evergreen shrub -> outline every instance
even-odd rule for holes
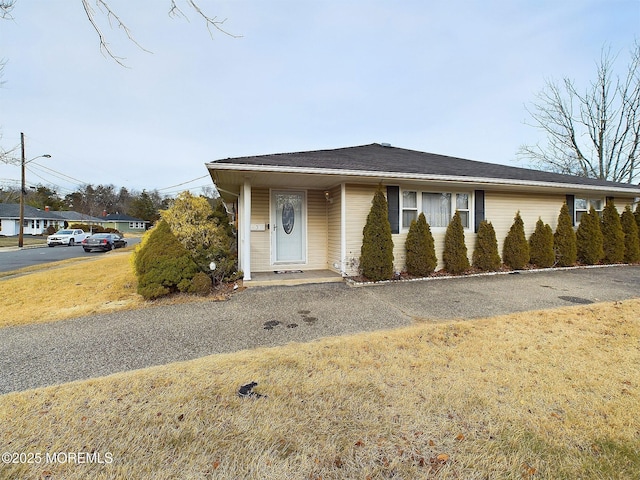
[[[638,227],[635,221],[635,218],[630,206],[627,205],[621,217],[621,222],[624,234],[625,242],[625,250],[624,261],[627,263],[635,263],[640,262],[640,239],[638,231]]]
[[[191,282],[191,286],[189,291],[198,295],[206,295],[210,293],[213,285],[211,278],[206,274],[202,272],[197,272],[194,276]]]
[[[536,224],[535,230],[529,240],[530,258],[530,262],[540,268],[547,268],[553,266],[555,261],[554,242],[554,238],[552,230],[550,226],[546,224],[539,218]]]
[[[501,259],[498,251],[498,247],[495,229],[491,223],[485,220],[480,223],[477,234],[475,248],[473,252],[472,259],[473,266],[479,270],[488,271],[495,271],[499,269],[501,264]]]
[[[505,239],[503,247],[503,260],[506,265],[513,269],[523,269],[527,264],[530,258],[529,247],[524,230],[524,225],[519,210],[514,218],[514,221]]]
[[[470,265],[464,235],[464,231],[459,213],[457,209],[452,219],[447,228],[445,236],[445,242],[443,256],[444,269],[448,272],[454,274],[460,274],[471,268]]]
[[[564,203],[559,214],[557,227],[554,236],[554,248],[557,265],[564,267],[573,266],[577,260],[577,253],[576,234],[573,228],[573,222],[571,218],[567,204]]]
[[[374,196],[371,209],[368,215],[366,223],[363,230],[363,240],[361,248],[360,265],[360,269],[363,276],[373,281],[387,280],[393,277],[393,244],[391,228],[388,218],[388,204],[381,186],[377,190]]]
[[[406,255],[406,268],[408,273],[417,276],[427,276],[434,272],[437,265],[437,260],[434,241],[430,228],[423,213],[420,213],[417,222],[412,220],[405,243]]]
[[[613,201],[607,202],[602,214],[601,229],[603,240],[603,245],[604,255],[603,259],[605,263],[615,264],[623,262],[625,251],[625,240],[620,217]]]
[[[599,216],[592,205],[589,212],[582,215],[580,220],[580,224],[576,232],[577,254],[578,260],[585,264],[591,265],[599,263],[604,256],[603,241],[603,236],[601,230]]]
[[[137,292],[147,300],[160,297],[177,291],[188,292],[192,286],[192,280],[198,271],[198,268],[188,252],[171,231],[166,221],[162,220],[151,230],[146,233],[142,241],[134,253],[133,258],[134,269],[138,279]]]

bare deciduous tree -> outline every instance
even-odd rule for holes
[[[597,77],[581,94],[574,82],[566,77],[562,82],[547,81],[545,88],[537,95],[537,99],[527,110],[532,119],[531,125],[546,133],[546,145],[525,145],[520,148],[518,155],[531,160],[537,167],[557,172],[620,182],[632,183],[640,174],[639,162],[640,146],[640,43],[636,43],[631,51],[631,57],[626,77],[622,78],[614,73],[615,58],[609,49],[603,49],[597,67]]]

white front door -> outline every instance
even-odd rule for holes
[[[273,191],[272,196],[272,250],[274,263],[302,263],[306,261],[306,199],[305,192],[280,191]]]

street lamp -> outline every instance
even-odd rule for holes
[[[39,158],[51,158],[51,155],[47,154],[41,155],[33,158],[25,162],[25,152],[24,133],[21,132],[21,183],[20,206],[20,217],[19,230],[18,247],[23,248],[24,232],[24,214],[25,192],[26,188],[25,181],[25,165],[30,162]]]

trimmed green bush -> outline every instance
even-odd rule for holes
[[[133,257],[134,270],[138,278],[137,292],[147,300],[160,297],[177,291],[184,292],[190,291],[192,287],[192,280],[198,271],[198,267],[192,259],[189,253],[172,233],[166,221],[162,220],[152,230],[148,231],[140,245],[136,250]]]
[[[499,269],[501,264],[501,259],[498,250],[498,245],[495,230],[491,222],[485,221],[480,222],[477,235],[475,248],[473,252],[472,259],[473,266],[479,270],[488,271],[495,271]]]
[[[191,286],[189,291],[198,295],[204,296],[210,293],[213,285],[211,278],[206,274],[202,272],[197,272],[194,276],[191,282]]]
[[[606,204],[602,214],[601,231],[603,236],[604,262],[612,264],[622,263],[624,259],[625,249],[625,243],[624,234],[621,223],[620,216],[614,203],[611,201]]]
[[[459,213],[457,209],[452,219],[447,228],[445,236],[445,242],[443,256],[444,269],[448,272],[454,274],[460,274],[471,268],[470,265],[464,235],[464,231]]]
[[[529,240],[530,258],[530,262],[540,268],[547,268],[553,266],[555,261],[554,242],[554,238],[552,230],[550,226],[546,224],[539,218],[536,224],[535,230]]]
[[[557,265],[564,267],[573,266],[577,260],[577,253],[576,234],[573,228],[572,221],[567,204],[564,203],[559,214],[557,227],[554,236],[554,247]]]
[[[604,256],[603,241],[603,236],[601,230],[599,216],[592,205],[589,212],[582,215],[580,223],[576,233],[577,249],[578,260],[585,264],[591,265],[599,263]]]
[[[371,209],[368,215],[366,223],[363,230],[363,240],[361,248],[360,265],[360,269],[363,276],[373,281],[377,281],[389,279],[393,277],[393,244],[391,228],[388,218],[388,204],[381,185],[377,190],[374,196]]]
[[[524,228],[524,224],[519,211],[514,218],[514,221],[505,239],[503,247],[503,260],[506,265],[513,269],[523,269],[527,264],[530,258],[529,245],[526,239]]]
[[[630,206],[626,206],[621,218],[621,222],[625,240],[625,248],[624,261],[627,263],[635,263],[640,262],[640,240],[638,231],[638,227],[636,223],[635,218]]]
[[[427,276],[434,272],[437,265],[437,260],[434,241],[429,225],[426,221],[426,218],[422,212],[418,218],[417,223],[414,219],[411,223],[405,244],[406,254],[406,269],[409,274],[417,276]]]

